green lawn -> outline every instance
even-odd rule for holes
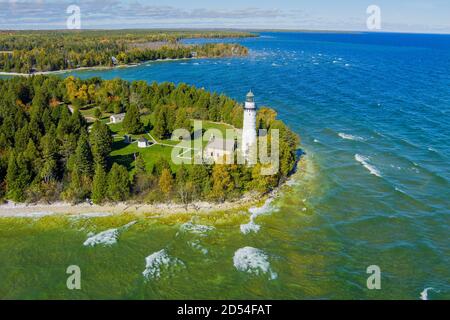
[[[172,148],[164,146],[158,145],[154,145],[150,147],[146,148],[138,148],[137,143],[127,144],[124,141],[122,137],[115,137],[113,145],[113,150],[110,155],[112,161],[120,164],[126,167],[130,171],[134,171],[134,155],[141,154],[146,162],[146,168],[150,171],[153,167],[157,160],[161,157],[166,159],[171,165],[172,169],[176,171],[177,167],[171,160],[171,156]]]
[[[134,166],[135,158],[138,154],[142,155],[146,163],[147,170],[151,171],[154,165],[161,157],[165,159],[170,163],[173,170],[175,171],[178,169],[178,165],[174,164],[171,157],[173,147],[180,143],[171,139],[157,140],[158,144],[145,148],[138,148],[137,143],[128,144],[124,142],[123,135],[128,134],[123,128],[122,123],[117,124],[108,124],[111,130],[115,135],[114,139],[113,150],[110,155],[112,161],[125,166],[130,172],[134,171]],[[233,129],[233,126],[227,124],[210,122],[211,121],[203,121],[202,124],[203,131],[210,129],[216,129],[220,131],[225,139],[226,129]],[[147,130],[150,128],[151,119],[151,115],[144,115],[140,118],[146,126]],[[151,142],[151,138],[146,134],[140,134],[136,135],[129,135],[135,140],[136,140],[143,136]],[[192,157],[199,151],[191,150],[182,155],[184,157]],[[204,148],[209,141],[206,134],[206,140],[202,142]],[[108,118],[101,120],[106,123],[110,122]],[[194,148],[194,143],[191,143],[191,147]],[[161,144],[171,145],[170,146],[160,145]]]

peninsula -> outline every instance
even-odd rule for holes
[[[63,201],[74,204],[90,201],[96,204],[127,202],[138,204],[177,203],[184,205],[199,202],[220,203],[243,200],[247,194],[266,195],[284,182],[295,166],[299,139],[277,116],[275,110],[265,107],[256,108],[253,92],[248,94],[244,105],[228,97],[184,84],[162,83],[148,84],[144,81],[102,80],[98,78],[83,80],[71,76],[64,79],[56,76],[31,76],[0,80],[0,194],[2,199],[30,203],[51,203]],[[263,137],[256,136],[256,128],[266,130],[268,137],[275,129],[279,134],[279,164],[271,175],[262,174],[267,165],[259,161],[253,164],[229,164],[219,161],[223,156],[235,157],[238,150],[230,141],[219,144],[218,134],[243,128],[243,141],[250,145]],[[199,143],[210,161],[205,163],[188,162],[200,154],[194,143]],[[173,130],[184,130],[183,141],[191,141],[195,145],[181,146],[173,138]],[[174,161],[174,149],[178,151],[175,157],[186,160],[181,164]],[[204,128],[199,130],[194,126],[199,120]],[[206,131],[214,132],[205,139]]]
[[[186,31],[164,30],[160,31],[142,30],[109,30],[105,31],[87,30],[70,31],[0,31],[0,74],[22,75],[38,74],[78,69],[101,68],[108,68],[131,65],[156,60],[181,59],[240,56],[248,55],[248,49],[238,44],[217,42],[200,44],[185,44],[182,40],[199,38],[214,39],[255,37],[256,34],[244,32],[230,31]]]

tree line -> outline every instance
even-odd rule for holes
[[[237,44],[214,43],[194,45],[180,45],[179,40],[189,38],[225,38],[229,37],[236,38],[255,35],[241,32],[200,31],[196,32],[168,31],[163,32],[131,30],[127,31],[119,30],[115,31],[34,31],[27,32],[15,31],[6,31],[0,32],[0,70],[6,72],[14,72],[27,73],[73,69],[82,67],[111,66],[118,64],[128,64],[161,59],[168,59],[202,57],[239,56],[248,54],[247,48]]]
[[[28,202],[66,200],[74,203],[91,199],[96,203],[123,201],[132,199],[140,202],[175,201],[186,203],[196,200],[222,201],[236,198],[249,191],[267,192],[283,182],[294,167],[296,159],[295,153],[299,142],[298,137],[282,122],[276,119],[276,112],[268,108],[260,108],[258,115],[258,127],[270,130],[280,129],[280,170],[275,176],[260,176],[261,164],[250,167],[243,165],[184,165],[175,167],[161,157],[149,171],[143,158],[139,153],[127,166],[120,165],[110,156],[113,146],[112,132],[107,124],[98,120],[90,127],[73,102],[81,97],[87,103],[102,103],[103,108],[110,109],[108,101],[116,101],[126,114],[126,128],[140,130],[140,114],[145,113],[151,114],[153,131],[161,130],[161,136],[181,124],[191,131],[189,118],[227,122],[237,127],[242,127],[242,105],[228,97],[183,84],[175,85],[171,83],[151,84],[141,81],[127,82],[119,79],[105,80],[94,78],[83,80],[72,77],[63,79],[55,76],[35,76],[26,78],[18,77],[0,81],[0,198],[21,202]],[[157,129],[159,121],[163,121],[162,129]]]

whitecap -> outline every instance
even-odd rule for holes
[[[420,294],[420,299],[423,300],[428,300],[428,291],[434,291],[439,293],[440,292],[431,287],[427,287],[429,288],[425,288]]]
[[[145,258],[146,264],[145,269],[142,273],[144,278],[148,279],[153,278],[151,279],[156,279],[161,277],[161,273],[163,270],[170,271],[170,269],[178,267],[184,267],[184,264],[180,259],[169,256],[165,249],[159,251],[152,254]]]
[[[256,224],[252,219],[249,223],[240,225],[240,227],[241,233],[246,234],[250,233],[251,232],[258,233],[260,229],[260,225]]]
[[[189,222],[182,225],[181,224],[180,230],[186,232],[190,232],[190,233],[203,235],[215,229],[213,226],[208,226],[204,225],[194,224],[191,222]]]
[[[192,248],[198,251],[199,251],[205,255],[209,254],[208,253],[208,249],[201,245],[199,240],[193,240],[195,241],[190,241],[189,244]]]
[[[378,169],[374,166],[368,163],[369,158],[358,154],[355,155],[355,160],[360,163],[372,174],[378,177],[381,177],[381,174]]]
[[[277,278],[277,274],[271,269],[267,254],[263,251],[259,249],[251,247],[245,247],[237,250],[234,255],[233,260],[234,265],[237,270],[242,272],[246,272],[250,274],[258,275],[265,274],[269,274],[269,279],[273,280]]]
[[[240,225],[240,229],[243,234],[247,234],[251,232],[255,232],[255,233],[259,232],[261,226],[257,224],[253,221],[259,216],[268,213],[274,210],[273,206],[271,204],[274,199],[270,198],[265,201],[265,202],[263,206],[259,207],[252,207],[248,210],[251,215],[250,214],[250,219],[249,223]]]
[[[88,238],[86,240],[83,244],[85,246],[90,246],[92,247],[97,245],[110,246],[116,243],[118,239],[120,233],[136,223],[136,221],[133,221],[123,226],[118,228],[114,228],[106,230],[97,234],[91,234],[93,233],[88,234]]]
[[[362,137],[350,134],[342,133],[338,133],[339,137],[343,138],[342,139],[358,141],[364,141],[364,137],[363,139]]]

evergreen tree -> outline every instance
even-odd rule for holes
[[[90,140],[92,151],[93,157],[96,164],[99,164],[106,168],[107,158],[112,149],[113,138],[110,130],[108,126],[100,121],[96,121],[92,127],[90,134]]]
[[[162,139],[166,137],[168,133],[167,127],[167,123],[164,108],[161,108],[157,114],[156,113],[156,118],[154,122],[154,126],[152,131],[155,136],[159,139]]]
[[[92,160],[93,162],[91,150],[88,139],[88,136],[85,130],[83,129],[79,139],[78,140],[77,147],[75,153],[75,160],[76,166],[80,174],[88,176],[92,175],[92,165],[93,167]]]
[[[125,117],[123,121],[123,127],[127,132],[132,134],[136,134],[144,132],[144,125],[142,122],[141,123],[139,110],[135,104],[131,104],[128,108]]]
[[[129,175],[127,170],[124,166],[114,163],[108,175],[108,185],[107,194],[109,199],[113,201],[121,201],[126,200],[129,196],[130,191]]]
[[[25,200],[25,191],[28,186],[30,182],[30,176],[25,162],[21,155],[16,156],[14,152],[11,152],[9,159],[6,179],[7,187],[7,197],[13,201],[20,202]]]
[[[97,204],[101,204],[105,199],[108,190],[108,186],[107,175],[102,165],[97,164],[94,177],[92,191],[92,198],[93,202]]]
[[[135,163],[136,174],[146,174],[146,164],[144,159],[140,153],[136,158]]]

